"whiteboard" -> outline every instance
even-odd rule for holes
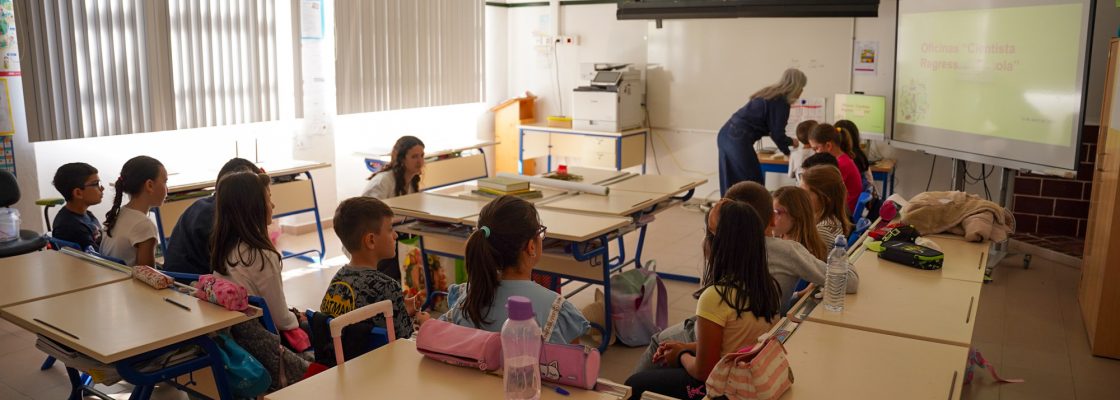
[[[742,18],[738,19],[664,20],[661,30],[649,23],[647,38],[647,84],[650,119],[653,127],[683,130],[718,130],[731,115],[749,100],[749,96],[759,89],[776,82],[786,68],[797,67],[806,73],[809,82],[801,98],[830,98],[839,93],[850,93],[854,18],[800,18],[794,19]],[[831,103],[824,115],[832,115]]]

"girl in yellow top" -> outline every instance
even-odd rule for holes
[[[668,367],[649,369],[635,373],[625,383],[633,389],[631,399],[640,399],[643,392],[650,391],[680,399],[700,399],[706,395],[704,383],[716,364],[723,355],[754,344],[759,336],[767,332],[778,318],[781,307],[780,288],[768,271],[764,241],[758,239],[763,237],[766,224],[748,204],[737,201],[723,200],[714,206],[708,218],[704,248],[706,267],[697,305],[694,340],[687,342],[663,341],[650,360],[655,364]]]

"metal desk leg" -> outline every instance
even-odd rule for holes
[[[320,244],[319,257],[320,263],[325,257],[325,241],[321,221],[319,208],[317,200],[317,195],[315,191],[315,183],[310,171],[305,171],[304,173],[310,182],[311,186],[314,209],[313,211]]]
[[[418,235],[418,243],[420,251],[421,265],[423,269],[425,280],[425,294],[426,294],[422,309],[430,309],[433,305],[433,301],[435,294],[434,285],[432,279],[431,267],[428,258],[424,242],[424,235]]]
[[[152,209],[154,213],[157,226],[158,237],[160,245],[162,250],[162,254],[166,257],[167,251],[167,239],[165,233],[161,214],[159,206]]]

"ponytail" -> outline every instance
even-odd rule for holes
[[[478,228],[468,238],[465,248],[465,260],[468,277],[467,294],[460,302],[468,320],[478,328],[493,322],[485,319],[493,306],[495,293],[500,285],[502,270],[517,266],[521,252],[540,230],[539,215],[532,204],[515,196],[505,195],[494,200],[484,207],[479,215]]]
[[[137,196],[148,181],[157,179],[163,164],[154,158],[146,156],[136,156],[126,162],[122,167],[120,175],[115,182],[114,187],[115,192],[112,206],[105,216],[105,232],[107,236],[112,237],[112,230],[116,223],[120,213],[121,203],[123,199],[123,193],[127,193],[132,197]]]
[[[112,237],[112,229],[114,226],[119,215],[123,195],[123,191],[119,189],[122,183],[122,179],[118,178],[114,183],[115,191],[111,208],[106,214],[104,223],[105,229],[105,233],[108,237]]]
[[[839,141],[839,145],[842,151],[850,157],[855,158],[855,155],[852,150],[853,146],[851,135],[849,131],[841,127],[837,126],[836,129],[838,136]]]

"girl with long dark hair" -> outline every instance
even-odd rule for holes
[[[161,162],[149,156],[137,156],[127,161],[123,166],[120,174],[113,186],[115,191],[112,205],[105,217],[105,234],[101,241],[100,250],[102,254],[123,260],[129,266],[144,265],[155,266],[155,248],[157,240],[157,226],[146,216],[151,208],[161,206],[166,198],[168,174]],[[124,192],[129,195],[129,201],[122,206]]]

